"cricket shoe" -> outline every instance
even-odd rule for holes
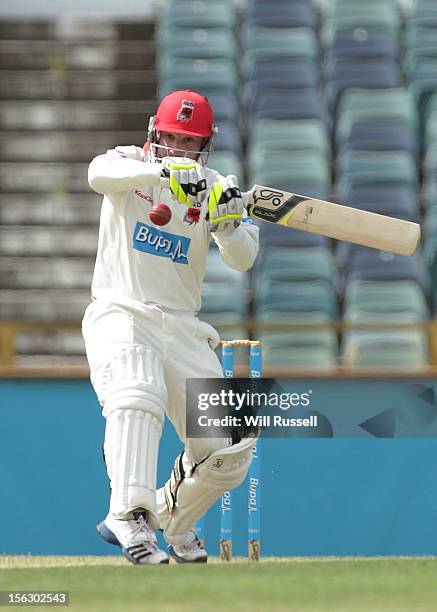
[[[160,564],[169,563],[169,558],[167,554],[158,548],[156,536],[154,532],[150,527],[147,521],[147,511],[138,510],[132,513],[134,517],[132,520],[125,520],[115,519],[108,514],[104,521],[97,525],[97,531],[104,540],[111,544],[120,546],[123,554],[132,564]]]
[[[175,559],[177,563],[207,563],[207,553],[197,536],[194,530],[190,530],[187,534],[186,540],[183,545],[169,545],[169,553],[173,559]]]

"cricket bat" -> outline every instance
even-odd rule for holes
[[[328,237],[398,254],[409,256],[414,254],[420,242],[421,232],[420,225],[415,223],[326,201],[315,199],[260,185],[255,185],[250,191],[243,193],[243,200],[250,216],[257,219],[308,232],[320,234]]]

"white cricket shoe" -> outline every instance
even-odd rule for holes
[[[169,553],[173,559],[175,559],[177,563],[207,563],[207,553],[197,536],[194,530],[190,530],[187,533],[185,544],[181,545],[169,545]]]
[[[169,558],[166,553],[158,548],[156,536],[154,532],[150,527],[147,521],[147,512],[142,510],[133,512],[134,519],[130,520],[125,520],[115,519],[109,514],[102,522],[97,525],[97,530],[103,539],[109,543],[120,546],[125,557],[133,564],[160,564],[169,563]]]

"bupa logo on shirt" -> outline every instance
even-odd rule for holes
[[[141,222],[137,222],[134,232],[133,241],[133,248],[137,250],[157,256],[170,258],[173,262],[183,264],[188,264],[188,252],[191,241],[189,237],[168,233],[148,225]]]

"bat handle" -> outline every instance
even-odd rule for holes
[[[243,203],[245,208],[249,211],[250,208],[253,202],[253,189],[252,189],[248,191],[243,191],[241,192]]]

